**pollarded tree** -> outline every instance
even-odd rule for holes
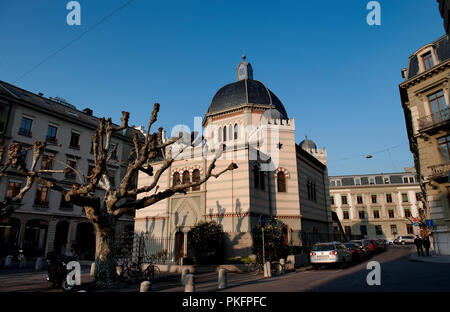
[[[46,143],[37,141],[32,147],[24,147],[19,143],[12,143],[7,150],[7,160],[3,163],[4,146],[0,144],[0,175],[3,175],[5,170],[10,167],[17,170],[22,176],[26,177],[26,184],[15,197],[6,199],[0,203],[0,214],[10,215],[14,210],[14,202],[21,199],[34,183],[40,184],[63,194],[66,201],[70,201],[74,204],[83,207],[87,218],[94,226],[96,230],[96,269],[95,280],[100,287],[111,287],[117,279],[116,268],[117,263],[114,253],[115,226],[119,217],[126,213],[150,206],[177,193],[185,193],[189,188],[203,184],[211,177],[218,178],[221,174],[237,168],[236,164],[232,163],[223,170],[215,174],[211,173],[220,154],[215,155],[208,167],[204,177],[197,181],[173,186],[160,191],[157,184],[161,176],[184,150],[182,147],[174,157],[171,153],[165,153],[165,149],[178,141],[181,137],[173,138],[163,142],[163,129],[159,128],[157,133],[150,133],[152,125],[156,122],[160,104],[156,103],[153,109],[144,139],[139,139],[136,133],[133,134],[134,148],[130,157],[126,172],[119,185],[115,187],[111,182],[107,174],[107,164],[111,157],[116,153],[117,145],[110,151],[111,137],[114,133],[128,128],[129,112],[122,112],[121,127],[114,126],[110,118],[106,120],[103,118],[99,120],[99,124],[92,137],[95,167],[87,178],[85,182],[73,184],[71,190],[66,190],[53,181],[47,179],[43,173],[66,173],[74,168],[67,167],[62,170],[38,170],[36,167],[45,150]],[[153,177],[152,184],[137,188],[133,185],[132,180],[140,171]],[[33,149],[33,157],[31,167],[27,169],[23,152],[27,149]],[[154,173],[150,162],[163,154],[164,162]],[[194,142],[193,138],[185,147],[198,145],[202,142],[203,136]],[[99,188],[105,192],[101,197],[93,192]],[[139,193],[144,195],[138,198]]]

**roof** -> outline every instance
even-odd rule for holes
[[[277,109],[287,119],[287,114],[283,105],[276,95],[261,82],[256,80],[249,79],[245,79],[224,86],[218,90],[214,96],[208,109],[207,114],[210,114],[223,111],[232,108],[243,105],[264,105],[268,107]]]
[[[435,47],[436,55],[441,63],[449,59],[450,59],[450,45],[447,36],[444,36],[431,43],[424,46],[431,45]],[[419,59],[417,53],[424,47],[422,47],[409,57],[408,67],[408,71],[407,80],[411,79],[419,74]],[[440,64],[435,64],[434,67],[438,65]]]
[[[53,115],[58,118],[65,119],[69,121],[89,128],[96,129],[99,122],[100,118],[88,114],[82,111],[76,109],[73,105],[68,104],[62,104],[61,102],[55,101],[33,93],[2,81],[0,81],[0,96],[4,96],[14,100],[21,104],[29,107],[32,109],[39,110],[49,115]],[[132,132],[136,132],[140,135],[139,131],[130,127],[121,133],[114,133],[114,136],[118,136],[130,140]]]

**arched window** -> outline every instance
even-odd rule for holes
[[[237,140],[238,138],[238,126],[236,123],[234,126],[234,140]]]
[[[226,132],[227,128],[225,125],[223,128],[223,140],[224,142],[227,141],[227,130]]]
[[[199,182],[200,180],[200,171],[199,169],[195,169],[194,171],[193,169],[192,178],[192,182]],[[192,187],[192,191],[196,191],[200,190],[200,185],[197,185]]]
[[[179,172],[175,172],[173,175],[173,186],[179,185],[180,183],[180,176]]]
[[[233,140],[233,127],[231,124],[228,129],[228,136],[227,136],[229,140]]]
[[[281,171],[277,173],[277,184],[278,192],[286,192],[286,178],[284,172]]]
[[[190,176],[189,171],[185,170],[183,173],[182,178],[182,184],[186,184],[190,183]]]
[[[253,175],[254,181],[254,186],[257,190],[259,187],[259,169],[257,165],[254,165],[253,169],[254,177]]]

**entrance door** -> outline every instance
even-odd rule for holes
[[[61,221],[57,224],[56,228],[54,244],[54,251],[58,252],[65,253],[66,250],[65,250],[67,242],[69,226],[69,223],[66,221]]]
[[[179,262],[184,255],[184,233],[180,231],[175,233],[175,261],[178,262]]]

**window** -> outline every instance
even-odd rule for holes
[[[351,227],[349,226],[345,226],[344,229],[346,235],[351,235]]]
[[[375,183],[375,179],[373,178],[369,178],[369,183],[370,185],[374,185]]]
[[[411,211],[409,209],[405,209],[404,212],[405,212],[405,216],[406,218],[410,218],[411,216]]]
[[[355,178],[355,185],[361,185],[361,181],[360,178]]]
[[[408,177],[403,177],[403,181],[404,183],[408,183]]]
[[[76,132],[72,132],[71,134],[70,145],[71,148],[79,149],[80,145],[80,134]]]
[[[265,175],[264,171],[259,171],[260,179],[260,189],[264,191],[265,189]]]
[[[330,181],[330,186],[335,186],[335,181],[333,180]]]
[[[434,64],[431,51],[428,52],[422,55],[422,59],[424,66],[425,70],[427,70],[433,67],[434,65]]]
[[[442,121],[446,119],[444,115],[440,115],[444,112],[442,112],[446,107],[446,103],[443,90],[441,90],[428,96],[428,99],[431,110],[433,115],[433,120],[434,118],[436,122]]]
[[[367,227],[365,225],[361,225],[360,227],[360,231],[361,235],[367,235]]]
[[[360,219],[364,219],[365,217],[365,212],[363,211],[359,211],[359,217]]]
[[[218,131],[218,137],[217,135],[218,139],[218,142],[222,142],[222,128],[219,128]]]
[[[359,204],[363,204],[363,196],[360,194],[358,194],[357,197],[357,203]]]
[[[70,159],[69,158],[66,162],[66,170],[65,177],[68,178],[74,178],[76,175],[76,171],[75,173],[77,163],[76,160]]]
[[[372,203],[375,204],[377,203],[377,195],[376,194],[372,194],[371,197]]]
[[[180,177],[180,176],[179,172],[175,172],[173,175],[173,186],[175,186],[181,184]]]
[[[238,126],[236,123],[234,126],[234,140],[237,140],[238,138]]]
[[[341,197],[342,203],[343,205],[347,205],[348,204],[347,200],[347,196],[346,195],[342,195]]]
[[[19,131],[19,135],[20,134],[28,136],[31,136],[31,132],[32,124],[33,120],[26,117],[22,117],[21,124]]]
[[[376,235],[381,235],[383,234],[382,227],[381,225],[375,225],[375,229]]]
[[[185,170],[183,173],[182,178],[182,184],[189,184],[190,182],[190,175],[189,171]]]
[[[44,154],[42,157],[41,165],[41,169],[44,170],[52,170],[53,166],[53,162],[54,156]]]
[[[331,205],[335,205],[334,200],[334,196],[330,196],[330,201]]]
[[[227,141],[227,128],[225,125],[223,128],[223,141]]]
[[[201,178],[200,177],[200,170],[198,169],[194,169],[192,173],[192,182],[199,182]],[[200,189],[200,185],[197,185],[192,187],[192,191],[199,191]]]
[[[314,182],[308,181],[307,184],[308,195],[308,199],[312,201],[316,201],[316,186]]]
[[[438,141],[440,153],[445,164],[446,163],[450,163],[450,135],[444,137],[438,138]]]
[[[38,185],[35,199],[34,203],[35,205],[44,206],[48,206],[48,195],[49,189],[50,188],[39,185]]]
[[[395,217],[394,212],[395,211],[391,209],[389,210],[388,211],[389,218],[394,218]]]
[[[278,192],[286,192],[286,178],[284,172],[281,171],[277,173],[277,182]]]
[[[380,215],[378,210],[374,210],[373,213],[375,219],[381,218],[380,217]]]
[[[409,183],[414,183],[414,177],[409,177]]]
[[[349,219],[349,212],[347,211],[343,211],[343,218],[345,219]]]
[[[52,143],[56,143],[56,141],[57,127],[50,125],[48,125],[48,129],[46,137],[46,141]]]
[[[392,224],[391,226],[390,224],[391,234],[396,235],[398,233],[397,230],[397,226],[396,224]]]
[[[386,202],[388,203],[392,203],[392,195],[390,194],[386,194]]]
[[[341,180],[336,180],[336,186],[341,186]]]
[[[63,195],[61,195],[60,209],[72,209],[73,207],[73,205],[71,201],[67,201],[65,200],[65,196]]]
[[[8,187],[6,197],[11,199],[18,195],[20,192],[22,183],[17,181],[11,181],[8,183]],[[20,202],[20,200],[16,201],[19,202]]]
[[[413,227],[413,225],[411,224],[406,224],[407,232],[407,234],[414,234]]]
[[[253,170],[254,188],[257,189],[259,188],[259,169],[257,164],[256,163],[253,167]]]
[[[117,160],[117,150],[113,153],[113,152],[116,147],[116,144],[118,148],[118,144],[110,143],[109,152],[110,153],[112,153],[111,155],[111,159],[116,160]]]
[[[406,193],[402,193],[402,201],[403,203],[407,203],[409,201],[408,196],[408,194]]]
[[[384,178],[384,184],[389,184],[390,182],[389,178]]]

